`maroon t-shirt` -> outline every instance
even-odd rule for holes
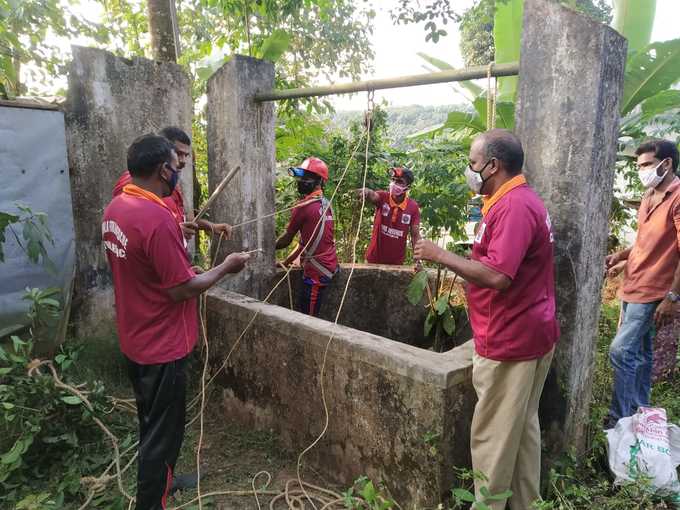
[[[406,197],[407,203],[405,209],[390,207],[389,198],[389,193],[385,191],[378,191],[379,202],[376,206],[372,236],[366,255],[367,263],[399,265],[403,264],[405,258],[407,239],[412,225],[420,225],[420,210],[416,201]]]
[[[321,199],[300,207],[293,209],[290,221],[287,228],[287,233],[294,235],[300,232],[300,245],[311,249],[317,237],[321,223],[320,218],[322,210],[322,204]],[[322,237],[315,251],[310,255],[325,268],[332,273],[336,272],[338,265],[334,237],[334,223],[332,210],[329,206],[326,212],[326,220]],[[322,283],[320,279],[322,275],[316,267],[310,262],[305,260],[305,251],[300,258],[303,262],[303,276],[310,279],[314,283]],[[314,197],[309,195],[301,200],[302,203]]]
[[[172,214],[168,209],[153,201],[128,195],[123,193],[112,200],[105,210],[102,225],[102,236],[113,278],[116,308],[116,318],[121,351],[131,360],[140,364],[156,364],[169,362],[186,356],[194,347],[198,337],[197,302],[195,298],[174,303],[166,290],[183,283],[195,276],[187,260],[180,228]]]
[[[474,240],[471,258],[509,277],[512,281],[510,287],[504,291],[479,287],[471,283],[467,285],[469,315],[473,331],[476,353],[483,357],[500,361],[537,359],[549,352],[557,341],[559,334],[559,328],[556,318],[553,251],[554,247],[550,218],[542,201],[529,186],[523,185],[511,190],[494,205],[483,219]]]

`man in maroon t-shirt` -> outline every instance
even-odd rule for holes
[[[359,194],[363,194],[376,207],[372,237],[366,253],[366,259],[368,263],[397,265],[403,264],[405,258],[407,239],[410,231],[412,247],[420,238],[419,228],[420,220],[420,210],[416,201],[408,197],[408,191],[414,180],[413,174],[410,170],[400,167],[390,168],[390,181],[389,191],[376,191],[366,188],[358,190]]]
[[[165,137],[146,135],[134,141],[128,150],[127,163],[132,179],[110,203],[105,210],[102,223],[102,238],[113,277],[117,326],[121,350],[125,357],[136,400],[140,432],[136,505],[137,510],[153,510],[164,509],[172,481],[172,474],[184,436],[186,378],[184,372],[187,356],[195,346],[198,336],[196,297],[216,283],[227,274],[241,271],[250,256],[244,253],[232,253],[213,269],[198,276],[193,272],[185,255],[181,229],[167,205],[161,198],[171,194],[178,181],[177,156],[172,145]]]
[[[495,510],[505,509],[506,500],[486,501],[480,487],[486,486],[492,495],[511,490],[510,508],[528,510],[539,495],[541,442],[538,415],[539,401],[559,334],[556,318],[552,230],[549,216],[542,201],[527,184],[521,172],[524,156],[520,141],[508,130],[494,129],[477,137],[470,148],[470,162],[465,173],[469,185],[475,193],[486,195],[482,210],[483,219],[474,239],[471,260],[457,256],[426,240],[418,241],[414,257],[443,264],[466,279],[470,320],[474,335],[473,382],[478,398],[472,422],[471,443],[473,469],[485,473],[488,482],[475,482],[476,498]]]
[[[184,204],[184,197],[178,184],[174,189],[171,195],[162,199],[170,209],[180,226],[184,235],[185,239],[191,239],[199,229],[215,234],[224,235],[228,240],[231,236],[232,227],[225,223],[213,223],[205,219],[200,219],[194,222],[188,222],[185,211]],[[187,159],[191,153],[191,139],[184,131],[176,127],[169,126],[161,130],[159,134],[163,136],[173,143],[178,160],[178,164],[177,169],[181,171],[185,167]],[[114,186],[112,196],[114,197],[122,193],[123,187],[131,182],[131,177],[129,171],[125,170]]]
[[[314,316],[318,316],[323,295],[326,288],[339,268],[334,240],[334,230],[333,213],[329,202],[323,195],[322,185],[328,180],[328,168],[321,159],[309,157],[298,167],[288,169],[290,175],[296,178],[298,191],[302,198],[298,204],[303,204],[293,210],[286,232],[276,240],[276,250],[289,246],[298,232],[300,232],[300,244],[284,261],[284,265],[289,265],[301,255],[303,268],[303,285],[298,307],[301,312]]]

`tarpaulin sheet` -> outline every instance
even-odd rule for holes
[[[74,272],[75,256],[74,229],[63,112],[57,111],[0,106],[0,211],[18,215],[17,203],[27,205],[33,212],[45,212],[48,216],[48,226],[55,243],[46,245],[49,257],[57,268],[53,275],[43,265],[31,263],[8,229],[4,245],[5,262],[0,264],[0,331],[13,324],[27,322],[25,315],[30,304],[21,299],[26,287],[35,288],[60,287],[63,295],[68,297]],[[21,239],[22,225],[14,225],[14,229]]]

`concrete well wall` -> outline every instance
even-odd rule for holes
[[[360,474],[383,481],[393,497],[404,508],[419,508],[436,503],[450,490],[454,482],[453,466],[469,466],[469,429],[475,398],[471,382],[472,344],[467,343],[446,353],[438,354],[344,326],[337,325],[221,289],[214,289],[208,296],[208,330],[211,366],[216,369],[255,313],[258,317],[233,353],[225,369],[217,378],[226,417],[244,426],[272,430],[278,434],[284,447],[294,452],[303,451],[321,432],[325,424],[320,375],[324,353],[331,335],[323,381],[330,418],[323,440],[304,458],[332,479],[348,487]]]
[[[395,266],[368,264],[355,264],[351,281],[338,322],[343,325],[418,347],[430,348],[433,340],[424,337],[424,323],[429,310],[426,306],[428,300],[424,295],[420,303],[414,306],[407,300],[407,290],[414,276],[413,266]],[[324,295],[319,318],[334,322],[352,266],[351,264],[341,264],[341,269],[327,288]],[[291,293],[294,310],[298,305],[298,298],[302,285],[302,271],[298,268],[290,271],[290,292],[287,282],[281,283],[269,302],[290,309]],[[461,317],[458,322],[455,337],[450,341],[450,345],[459,345],[473,337],[466,317]],[[273,277],[268,288],[273,288],[284,275],[286,271],[280,269]],[[436,271],[430,271],[430,288],[435,289]]]

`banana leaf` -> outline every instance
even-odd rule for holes
[[[656,0],[614,0],[614,7],[613,12],[614,16],[612,27],[628,39],[628,52],[631,54],[640,50],[647,46],[650,42],[654,22],[656,7]]]
[[[494,20],[495,63],[503,63],[518,62],[520,58],[520,50],[523,15],[523,0],[508,0],[504,2],[497,2]],[[499,100],[514,102],[517,86],[517,76],[499,78]]]
[[[639,104],[645,100],[667,89],[680,80],[680,38],[667,41],[653,43],[633,54],[628,59],[624,81],[624,91],[621,103],[621,114],[625,115],[634,109]]]

